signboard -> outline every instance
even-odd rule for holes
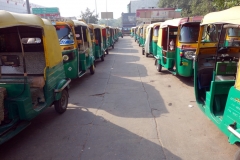
[[[129,26],[134,25],[135,27],[136,23],[136,14],[134,13],[122,13],[122,25],[124,26],[128,25]]]
[[[167,18],[168,16],[168,11],[152,11],[151,14],[151,18]]]
[[[113,19],[113,12],[101,12],[101,19]]]
[[[58,13],[59,15],[59,8],[55,7],[51,8],[32,8],[32,13],[35,14],[54,14]]]
[[[49,19],[54,18],[60,18],[60,15],[59,8],[55,7],[51,8],[32,8],[32,13],[41,17],[42,18],[51,18]]]

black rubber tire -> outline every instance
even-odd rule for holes
[[[114,43],[112,46],[112,49],[114,49]]]
[[[139,46],[140,48],[140,44],[139,42]]]
[[[101,56],[101,61],[104,61],[104,55]]]
[[[145,53],[145,56],[148,57],[148,53]]]
[[[109,54],[108,48],[106,51],[106,54]]]
[[[136,43],[136,38],[135,41]]]
[[[142,47],[142,55],[144,55],[144,49]]]
[[[92,64],[89,69],[90,69],[90,72],[92,76],[95,72],[95,68],[94,64]]]
[[[157,71],[160,72],[162,71],[162,67],[160,63],[159,65],[157,62],[156,67]]]
[[[68,104],[68,93],[66,89],[64,89],[61,94],[61,98],[58,100],[54,102],[55,111],[60,114],[64,113],[66,111]]]

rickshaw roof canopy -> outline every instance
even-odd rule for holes
[[[21,14],[9,12],[2,10],[0,10],[0,27],[3,28],[15,26],[22,26],[20,25],[27,26],[34,26],[41,27],[43,28],[45,24],[44,23],[44,22],[39,16],[31,14]]]
[[[43,40],[44,52],[46,64],[46,66],[51,67],[58,65],[56,64],[62,63],[62,57],[61,50],[59,44],[58,38],[55,27],[52,24],[49,20],[40,18],[41,17],[31,14],[22,14],[9,12],[1,10],[0,11],[0,28],[4,28],[21,26],[34,27],[38,27],[42,29],[44,33]]]
[[[154,28],[155,26],[159,26],[164,22],[155,22],[157,23],[153,23],[147,26],[147,28]]]
[[[182,18],[177,18],[175,19],[167,20],[161,24],[160,28],[165,28],[169,26],[174,26],[175,27],[179,26],[180,22],[181,22]]]
[[[73,20],[75,26],[84,26],[88,27],[88,26],[85,22],[76,20]]]
[[[106,28],[102,26],[97,24],[88,24],[89,27],[95,29],[101,29]]]
[[[205,15],[203,19],[201,24],[199,25],[214,24],[228,23],[233,24],[240,24],[240,15],[238,13],[240,10],[240,6],[236,6],[222,11],[214,12],[209,13]]]

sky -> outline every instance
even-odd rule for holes
[[[126,13],[127,11],[127,4],[129,4],[130,0],[33,0],[29,0],[30,3],[33,3],[47,7],[58,7],[60,11],[62,17],[71,17],[76,16],[78,17],[81,13],[81,11],[85,11],[87,7],[90,8],[91,11],[96,10],[95,5],[95,1],[96,1],[97,7],[97,13],[99,14],[99,18],[101,18],[101,12],[106,12],[106,1],[107,3],[107,11],[109,12],[113,12],[114,19],[116,19],[120,17],[122,12]]]

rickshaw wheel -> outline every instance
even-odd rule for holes
[[[114,49],[114,43],[112,46],[112,49]]]
[[[146,57],[148,57],[148,53],[145,53]]]
[[[60,114],[64,113],[66,111],[68,103],[68,94],[67,90],[64,89],[62,92],[61,98],[58,100],[54,102],[54,104],[56,112],[58,112]]]
[[[93,63],[90,67],[90,73],[93,75],[95,72],[95,67]]]
[[[108,48],[106,51],[106,54],[109,54]]]
[[[240,149],[235,153],[234,160],[240,160]]]
[[[144,49],[142,47],[142,55],[144,55]]]
[[[104,55],[101,56],[101,61],[104,61]]]
[[[139,46],[140,48],[140,44],[139,42]]]
[[[162,65],[157,63],[156,66],[157,71],[160,72],[162,71]]]

